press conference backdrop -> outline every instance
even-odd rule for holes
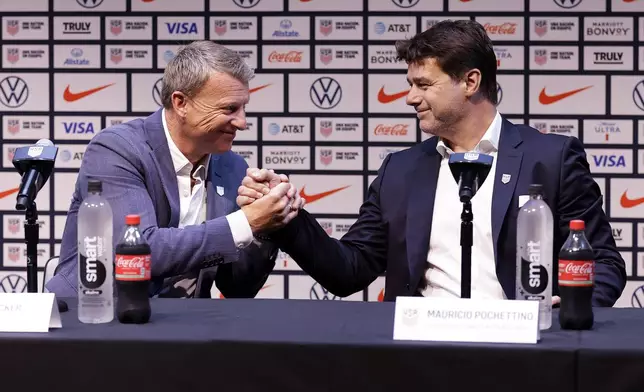
[[[601,188],[615,238],[626,263],[629,283],[617,306],[644,306],[644,75],[644,0],[146,0],[0,0],[2,68],[0,72],[0,115],[2,119],[2,171],[0,175],[0,206],[3,238],[0,277],[0,291],[26,291],[24,215],[15,212],[15,198],[20,179],[10,163],[15,148],[47,137],[60,147],[54,175],[37,197],[42,242],[38,247],[40,268],[50,256],[59,255],[66,214],[87,141],[106,127],[153,113],[160,105],[161,72],[182,44],[198,39],[210,39],[238,51],[257,72],[250,85],[249,130],[238,133],[233,149],[253,165],[289,174],[309,202],[307,207],[330,235],[340,238],[355,220],[367,188],[385,156],[425,140],[413,111],[406,104],[406,64],[395,61],[394,40],[414,35],[443,19],[474,19],[483,24],[494,43],[498,62],[499,111],[514,123],[527,123],[541,131],[579,137],[585,144],[591,169]],[[307,276],[287,255],[280,254],[276,268],[257,297],[339,300]],[[384,281],[382,277],[365,290],[342,300],[382,300]],[[212,296],[221,297],[215,287]]]

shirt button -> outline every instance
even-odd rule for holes
[[[188,191],[184,191],[184,197],[188,197],[190,194]]]

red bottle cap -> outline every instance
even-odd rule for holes
[[[126,225],[139,225],[140,223],[140,216],[135,214],[131,214],[126,216],[125,221]]]
[[[570,226],[569,226],[571,230],[580,231],[585,229],[585,222],[582,220],[571,220],[570,222]]]

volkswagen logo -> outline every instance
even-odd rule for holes
[[[76,0],[78,4],[85,8],[89,8],[89,9],[97,7],[104,1],[102,0]]]
[[[634,290],[634,291],[632,295],[631,302],[632,307],[636,308],[640,308],[644,307],[644,286],[641,286]]]
[[[238,6],[242,8],[252,8],[258,4],[262,0],[233,0],[234,3]]]
[[[155,83],[152,89],[152,96],[155,102],[158,106],[162,106],[162,97],[161,99],[163,85],[162,78],[159,78]]]
[[[323,287],[316,282],[310,289],[310,300],[340,300],[342,299],[333,294]]]
[[[342,88],[338,82],[334,79],[329,77],[320,77],[314,81],[310,88],[310,97],[313,104],[321,109],[331,109],[338,105],[342,98]]]
[[[22,276],[15,274],[10,274],[1,279],[0,280],[0,292],[9,293],[22,293],[26,291],[27,287],[27,282]]]
[[[642,80],[634,87],[633,92],[633,100],[635,104],[639,109],[644,111],[644,80]]]
[[[582,1],[583,0],[554,0],[555,3],[559,6],[563,8],[567,8],[568,9],[573,8],[579,5]]]
[[[420,0],[392,0],[393,3],[399,7],[404,8],[410,8],[414,6],[419,3]]]
[[[29,89],[26,83],[22,78],[15,76],[8,76],[0,81],[0,102],[5,106],[11,108],[17,108],[23,105],[27,101],[29,94]]]

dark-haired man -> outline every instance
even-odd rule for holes
[[[474,221],[471,298],[498,299],[515,299],[515,266],[517,217],[521,195],[527,195],[530,183],[543,184],[544,198],[554,214],[554,263],[553,296],[558,295],[556,254],[567,238],[569,221],[582,218],[586,223],[586,234],[595,252],[596,271],[593,306],[612,306],[622,293],[626,278],[624,262],[617,251],[608,221],[602,209],[602,195],[591,175],[582,145],[577,138],[542,133],[528,126],[513,124],[501,117],[496,107],[496,59],[492,44],[483,27],[473,20],[442,21],[408,40],[396,43],[397,55],[408,64],[407,78],[410,88],[406,101],[417,113],[421,130],[433,137],[409,149],[388,155],[371,185],[357,221],[340,240],[331,239],[305,210],[283,228],[272,234],[272,239],[311,276],[334,294],[345,296],[364,289],[380,275],[386,271],[385,300],[393,300],[398,296],[460,297],[461,258],[460,237],[460,215],[462,206],[458,198],[458,187],[450,172],[447,159],[454,152],[476,151],[494,156],[494,163],[489,175],[472,200]],[[251,203],[260,196],[261,182],[267,178],[245,177],[238,199],[240,205]]]

